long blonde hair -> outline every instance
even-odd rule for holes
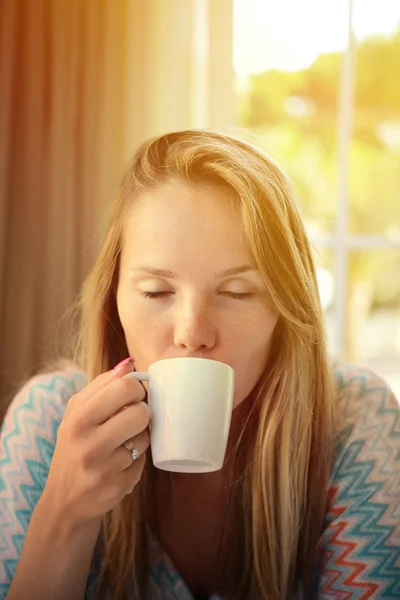
[[[311,563],[314,557],[324,516],[329,469],[331,460],[334,399],[332,375],[327,352],[325,333],[311,249],[289,183],[280,168],[266,155],[247,143],[209,131],[189,130],[164,135],[150,140],[139,148],[128,167],[112,212],[106,241],[95,266],[83,289],[80,365],[87,371],[89,381],[127,356],[128,352],[116,305],[115,294],[125,214],[133,202],[150,188],[174,179],[192,185],[208,183],[223,186],[237,197],[245,238],[270,295],[270,299],[279,316],[274,334],[273,349],[268,366],[253,392],[251,406],[235,449],[236,455],[229,514],[231,537],[226,539],[221,560],[225,594],[230,598],[261,600],[281,600],[291,596],[299,580],[307,590]],[[154,473],[151,460],[147,460],[142,479],[130,496],[104,518],[102,588],[109,587],[114,598],[126,598],[129,584],[133,579],[139,600],[146,597],[146,574],[147,552],[145,529],[145,494],[149,491]]]

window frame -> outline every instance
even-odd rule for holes
[[[335,301],[333,315],[335,332],[333,342],[335,355],[340,359],[346,360],[346,337],[347,321],[346,317],[347,301],[349,255],[352,250],[368,251],[378,249],[400,249],[400,239],[382,235],[374,235],[366,234],[352,235],[348,228],[350,208],[348,172],[350,147],[352,132],[352,120],[354,109],[355,57],[356,49],[356,43],[353,26],[354,0],[348,0],[347,43],[343,56],[339,87],[338,135],[339,151],[339,190],[337,220],[335,230],[332,235],[320,236],[312,236],[313,243],[317,246],[331,248],[335,261],[334,283],[335,287]]]

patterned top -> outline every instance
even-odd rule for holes
[[[338,390],[343,396],[340,413],[342,428],[340,438],[340,451],[332,468],[329,486],[329,498],[324,527],[319,542],[317,569],[312,578],[316,585],[311,597],[319,599],[364,600],[371,598],[400,599],[400,408],[396,399],[384,381],[371,372],[346,365],[335,371]],[[55,445],[58,427],[62,419],[66,401],[86,384],[84,376],[77,371],[64,371],[50,374],[37,376],[27,383],[11,403],[2,426],[0,450],[0,600],[5,598],[16,567],[32,513],[45,485]],[[192,595],[177,571],[172,561],[148,530],[150,555],[150,599],[193,600]],[[95,600],[89,587],[85,598]]]

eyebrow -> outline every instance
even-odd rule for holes
[[[177,274],[169,270],[159,269],[154,268],[144,265],[138,266],[140,267],[129,269],[133,272],[144,272],[157,277],[161,277],[175,279],[179,276]],[[220,271],[215,276],[216,279],[221,279],[237,275],[248,272],[256,272],[257,270],[253,267],[249,265],[239,265],[241,266],[234,267]]]

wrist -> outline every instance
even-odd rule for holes
[[[71,543],[75,540],[79,543],[79,540],[83,539],[87,545],[92,539],[95,544],[100,531],[102,521],[101,517],[90,521],[77,523],[71,519],[71,515],[67,511],[59,510],[57,506],[57,502],[47,494],[45,489],[34,510],[32,517],[39,525],[43,536],[53,542],[57,540],[60,544]]]

